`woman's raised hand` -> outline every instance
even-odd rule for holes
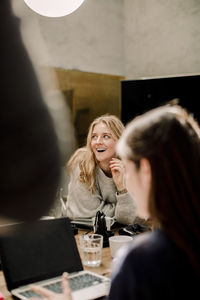
[[[110,160],[110,167],[112,174],[113,181],[114,181],[116,186],[118,190],[119,191],[124,190],[126,188],[125,181],[125,168],[123,162],[119,159],[115,158],[112,158],[111,162]]]
[[[32,285],[31,284],[30,289],[36,293],[37,293],[43,297],[42,299],[49,300],[72,300],[71,290],[69,284],[68,278],[68,274],[67,273],[63,273],[62,278],[62,294],[58,294],[48,290],[42,287],[36,285]],[[33,297],[35,298],[31,298],[30,300],[41,300],[41,298]]]

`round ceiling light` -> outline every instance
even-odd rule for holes
[[[65,16],[73,12],[80,7],[80,5],[85,1],[83,0],[24,0],[24,1],[27,5],[27,6],[37,13],[43,16],[50,17],[60,17]]]

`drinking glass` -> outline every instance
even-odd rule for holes
[[[90,267],[96,267],[100,266],[102,259],[102,252],[103,240],[103,236],[98,234],[83,234],[85,235],[80,235],[80,242],[81,256],[83,265]]]

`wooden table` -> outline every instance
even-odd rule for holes
[[[102,275],[110,276],[110,269],[112,260],[109,247],[105,247],[107,248],[103,248],[102,257],[102,262],[101,266],[94,268],[88,267],[84,267],[84,269],[92,271]],[[4,296],[5,300],[13,300],[13,298],[7,289],[3,273],[4,272],[0,271],[0,290],[1,292]],[[87,231],[84,229],[79,229],[79,231],[77,235],[75,236],[77,243],[79,249],[79,236],[80,234],[84,234]]]
[[[97,273],[102,275],[109,276],[111,267],[112,259],[110,252],[110,248],[108,247],[104,248],[103,247],[102,256],[102,262],[101,266],[94,268],[88,267],[84,267],[85,270],[89,270]],[[4,272],[0,271],[0,290],[3,294],[5,298],[5,300],[13,300],[12,296],[11,295],[8,291],[6,285],[3,273]],[[136,222],[137,222],[146,226],[152,229],[153,228],[153,224],[151,220],[144,221],[144,220],[137,218]],[[75,237],[78,247],[79,249],[79,235],[82,234],[86,233],[88,231],[85,229],[80,229],[79,228],[78,233]],[[116,235],[117,234],[118,230],[118,229],[114,229]]]

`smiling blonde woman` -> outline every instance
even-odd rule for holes
[[[70,175],[70,180],[68,188],[67,205],[67,215],[70,219],[83,218],[91,218],[95,216],[97,211],[100,210],[104,212],[106,216],[115,217],[118,222],[124,224],[128,224],[133,223],[136,217],[136,210],[133,199],[127,191],[125,184],[125,170],[122,161],[117,158],[115,151],[115,147],[124,129],[124,126],[120,120],[114,115],[104,115],[95,119],[90,126],[87,138],[86,146],[77,150],[70,159],[67,165],[67,169]]]

